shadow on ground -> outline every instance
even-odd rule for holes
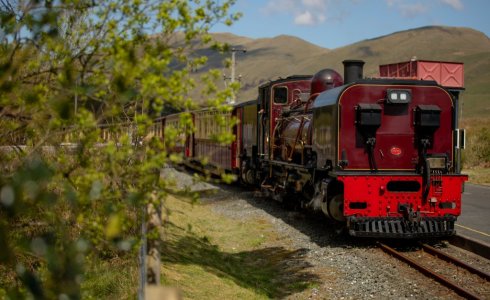
[[[220,189],[219,196],[204,197],[202,202],[214,202],[217,206],[222,201],[234,201],[237,199],[233,195],[240,194],[240,199],[244,200],[254,207],[262,210],[270,215],[280,219],[305,235],[309,237],[310,241],[316,244],[320,247],[334,247],[349,248],[353,247],[364,248],[369,248],[376,245],[376,240],[371,238],[362,238],[349,236],[346,231],[320,213],[315,213],[310,211],[298,209],[293,209],[289,206],[261,195],[261,193],[252,191],[244,187],[237,185],[223,185],[219,185]]]
[[[271,298],[281,298],[306,289],[320,282],[318,276],[307,271],[312,266],[303,258],[308,250],[304,249],[289,251],[281,247],[271,247],[234,253],[227,252],[220,250],[218,246],[213,244],[206,238],[202,238],[189,231],[184,235],[165,241],[162,251],[165,255],[161,258],[163,263],[173,263],[183,265],[197,265],[219,277],[230,279],[240,286]]]

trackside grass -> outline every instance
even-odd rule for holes
[[[93,259],[87,258],[85,281],[82,283],[83,299],[136,299],[138,290],[139,278],[139,269],[137,258],[128,255],[122,258],[116,257],[109,260],[103,260],[99,258]]]
[[[468,175],[469,175],[469,182],[471,183],[490,186],[490,167],[484,168],[486,167],[473,167],[471,168],[465,169],[461,172]]]
[[[305,267],[293,267],[289,266],[284,262],[294,260],[297,251],[291,251],[279,246],[270,246],[269,242],[277,239],[269,224],[263,220],[256,219],[248,220],[233,220],[214,213],[209,206],[198,204],[191,205],[190,201],[169,197],[167,204],[171,211],[166,230],[167,234],[162,253],[163,284],[180,288],[185,298],[194,299],[262,299],[282,297],[315,285],[315,279],[305,272]]]

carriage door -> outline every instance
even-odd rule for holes
[[[259,102],[258,125],[258,145],[259,157],[269,159],[270,128],[269,124],[270,120],[270,85],[268,85],[259,89]]]

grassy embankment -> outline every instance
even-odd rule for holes
[[[260,299],[279,298],[317,286],[319,279],[307,271],[309,265],[300,257],[298,250],[287,249],[276,244],[286,244],[276,235],[267,221],[259,219],[240,220],[228,218],[213,212],[210,206],[198,203],[194,204],[188,199],[169,196],[166,204],[171,211],[166,226],[166,235],[162,252],[162,284],[180,289],[185,299]],[[116,259],[111,261],[90,263],[90,271],[84,284],[85,298],[131,299],[136,297],[138,281],[138,268],[136,260]]]
[[[461,127],[467,129],[467,147],[463,152],[463,172],[470,176],[470,182],[480,184],[490,185],[490,118],[488,117],[490,113],[490,106],[488,100],[489,88],[488,81],[490,77],[490,52],[486,51],[468,56],[465,60],[466,90],[462,95],[463,113]]]
[[[316,285],[318,279],[307,272],[308,264],[297,257],[298,252],[276,245],[272,242],[279,240],[266,220],[256,219],[238,220],[225,217],[212,212],[209,206],[199,204],[191,205],[188,201],[180,200],[170,197],[168,203],[172,210],[167,228],[167,238],[162,256],[163,270],[163,284],[180,288],[186,298],[199,299],[261,299],[282,297]],[[297,263],[286,265],[286,261],[293,261]]]

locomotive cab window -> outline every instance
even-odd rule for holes
[[[288,91],[287,87],[275,87],[274,90],[274,104],[287,104],[288,100]]]

